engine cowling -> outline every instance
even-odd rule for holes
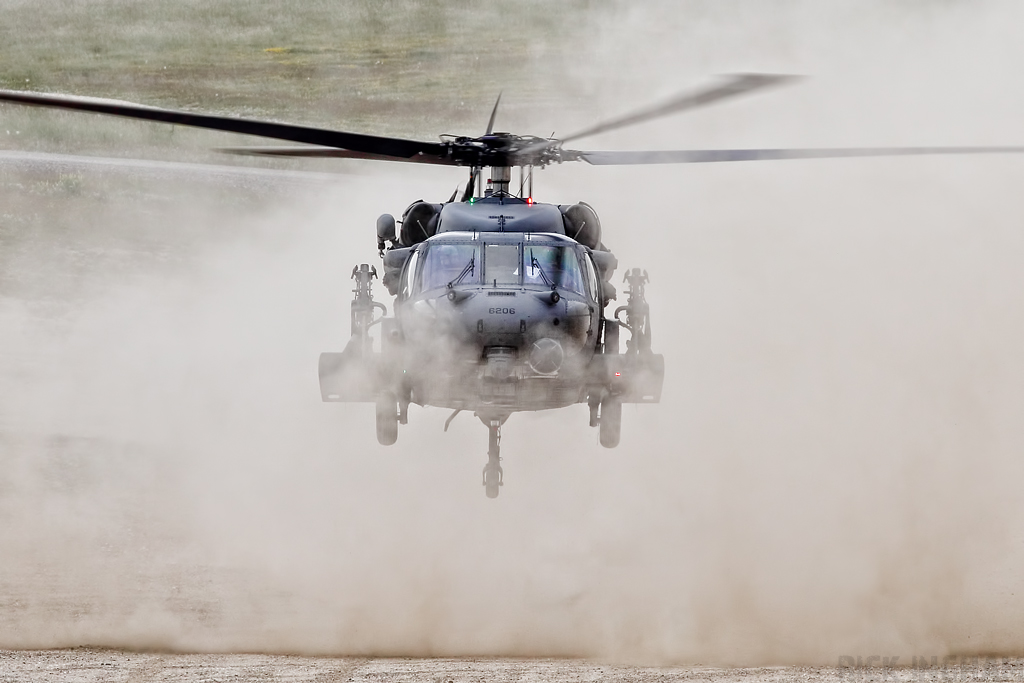
[[[413,250],[410,248],[392,248],[386,252],[383,258],[383,266],[384,274],[382,279],[382,283],[391,295],[395,296],[398,292],[400,277],[406,262],[410,256]]]
[[[438,219],[442,204],[432,204],[421,200],[410,205],[403,214],[399,242],[402,247],[409,247],[424,241],[435,234],[437,229]]]
[[[597,249],[601,244],[601,223],[596,211],[588,204],[581,202],[576,204],[567,206],[563,205],[558,207],[562,212],[566,235],[580,243],[592,249]]]

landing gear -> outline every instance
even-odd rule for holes
[[[398,435],[399,413],[398,400],[394,393],[386,391],[378,395],[376,403],[376,432],[378,441],[381,445],[390,446],[397,442]]]
[[[487,498],[497,498],[499,494],[499,487],[503,485],[503,471],[500,465],[500,430],[502,423],[508,418],[486,419],[481,415],[481,419],[488,426],[489,434],[488,462],[483,471],[483,483]]]
[[[590,427],[599,426],[599,441],[604,448],[616,448],[621,440],[622,403],[652,403],[659,402],[664,371],[663,357],[652,352],[649,307],[645,295],[645,287],[649,280],[646,270],[632,269],[625,274],[628,299],[627,304],[616,309],[612,318],[603,320],[602,341],[599,350],[602,356],[597,379],[589,389],[588,402],[590,414]],[[630,334],[624,354],[619,352],[619,332],[624,327]]]
[[[369,334],[370,328],[384,320],[388,310],[384,305],[373,300],[372,289],[373,280],[377,277],[376,269],[366,264],[361,264],[353,268],[352,277],[356,284],[355,295],[351,304],[351,337],[345,352],[351,356],[355,362],[372,367],[372,361],[376,356],[373,350],[373,341]],[[407,401],[400,402],[395,392],[385,389],[376,394],[376,434],[379,444],[389,446],[396,443],[398,436],[398,424],[406,422]],[[382,334],[382,351],[387,342],[386,335]],[[378,378],[370,376],[364,383]],[[372,389],[368,397],[373,400]],[[380,316],[375,315],[376,310],[380,312]]]

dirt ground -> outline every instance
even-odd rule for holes
[[[345,658],[254,655],[190,654],[159,654],[77,648],[68,650],[0,651],[0,682],[13,683],[24,681],[184,681],[207,682],[234,681],[376,681],[380,682],[429,681],[436,683],[456,683],[482,681],[616,681],[632,683],[693,680],[726,682],[735,681],[874,681],[983,680],[1016,681],[1024,679],[1024,660],[968,660],[963,663],[932,668],[780,667],[726,668],[704,667],[634,667],[607,665],[575,659],[491,659]]]

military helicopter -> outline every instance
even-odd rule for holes
[[[452,409],[444,430],[459,413],[470,410],[489,430],[489,449],[482,480],[487,497],[496,498],[503,483],[499,430],[513,412],[549,410],[585,402],[604,448],[619,445],[623,403],[659,403],[664,379],[664,357],[652,351],[650,313],[645,294],[648,272],[634,267],[624,273],[626,303],[606,313],[617,293],[612,281],[618,260],[604,244],[600,219],[590,204],[554,205],[533,200],[534,170],[555,163],[582,161],[595,165],[690,163],[910,155],[1024,152],[1022,146],[628,151],[581,151],[564,148],[564,143],[791,82],[796,77],[771,74],[739,74],[558,139],[493,132],[500,95],[482,137],[442,135],[439,142],[426,142],[163,109],[114,100],[0,90],[0,101],[96,113],[245,134],[298,143],[303,146],[230,148],[229,153],[287,157],[369,159],[468,167],[467,187],[443,203],[413,202],[398,221],[388,213],[376,220],[376,245],[382,261],[382,284],[395,299],[393,316],[372,296],[377,267],[363,263],[352,270],[355,287],[350,314],[351,338],[343,351],[322,353],[318,362],[322,401],[375,403],[377,440],[383,445],[394,445],[412,404]],[[620,330],[630,333],[622,350]],[[513,183],[513,170],[518,170],[518,188]],[[379,325],[379,341],[370,334]]]

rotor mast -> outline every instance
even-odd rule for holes
[[[490,178],[488,181],[488,186],[485,192],[485,196],[499,195],[507,195],[509,192],[509,187],[511,179],[511,166],[495,166],[490,168]]]
[[[513,166],[499,166],[488,166],[490,176],[486,183],[486,188],[481,187],[481,176],[483,168],[478,166],[470,167],[470,177],[463,200],[467,201],[479,196],[487,197],[496,196],[513,196],[523,199],[530,199],[533,195],[533,165],[527,165],[516,166],[519,170],[519,179],[518,194],[512,194]]]
[[[542,166],[559,160],[558,153],[550,148],[553,141],[534,137],[525,137],[502,132],[489,133],[478,139],[464,138],[445,139],[443,143],[455,164],[470,166],[470,178],[464,196],[465,202],[477,197],[506,196],[527,199],[533,196],[533,170],[536,165]],[[519,168],[519,183],[518,194],[512,193],[513,168]],[[484,168],[489,169],[489,177],[485,187],[481,175]]]

